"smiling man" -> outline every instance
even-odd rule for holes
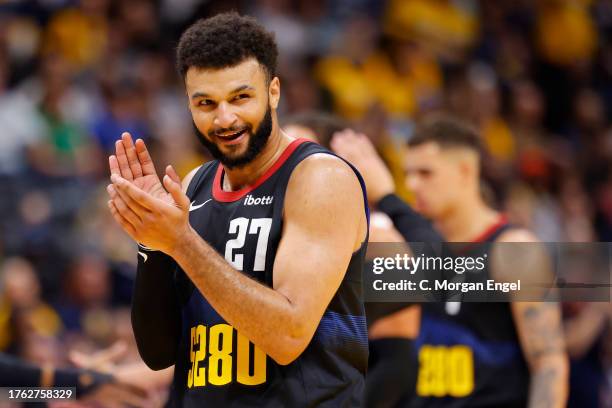
[[[197,136],[216,159],[193,170],[181,183],[170,165],[160,182],[144,143],[124,133],[116,145],[116,154],[110,157],[111,178],[109,207],[118,224],[141,245],[132,311],[134,331],[142,358],[154,370],[176,365],[172,403],[176,406],[361,406],[367,360],[367,337],[361,289],[361,267],[367,239],[367,206],[361,177],[352,167],[323,148],[304,139],[292,139],[279,128],[276,110],[280,99],[280,82],[276,75],[277,48],[273,37],[252,19],[232,13],[198,21],[183,34],[177,50],[178,70],[182,74]]]

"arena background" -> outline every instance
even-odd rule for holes
[[[400,152],[417,119],[430,112],[444,109],[474,122],[491,154],[486,166],[489,199],[508,214],[511,222],[531,228],[544,242],[612,241],[612,42],[612,1],[568,0],[391,0],[273,0],[251,1],[163,0],[1,1],[0,7],[0,350],[34,362],[71,366],[70,351],[78,350],[88,355],[123,340],[126,349],[114,364],[122,365],[139,360],[130,327],[129,308],[136,257],[135,245],[114,223],[106,207],[107,156],[124,129],[149,143],[159,170],[171,162],[181,175],[208,158],[193,135],[183,87],[174,69],[174,49],[181,31],[195,19],[231,9],[255,16],[275,34],[280,48],[281,117],[307,110],[323,110],[339,114],[371,138],[394,171],[402,195],[410,201],[410,192],[403,187]],[[569,345],[572,359],[572,395],[579,395],[584,384],[598,384],[600,406],[612,406],[612,345],[610,304],[564,304],[566,319],[580,318],[583,325]],[[164,386],[151,401],[152,406],[164,400]]]

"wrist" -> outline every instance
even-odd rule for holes
[[[395,195],[395,190],[393,189],[386,189],[384,190],[376,191],[372,194],[368,196],[371,202],[374,206],[378,206],[379,203],[389,196],[391,196]]]
[[[178,261],[184,254],[186,249],[193,245],[193,241],[197,234],[193,228],[188,224],[184,231],[180,234],[178,236],[172,248],[169,249],[168,254],[174,259]]]

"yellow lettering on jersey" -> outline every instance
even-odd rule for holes
[[[228,384],[234,380],[241,384],[251,386],[262,384],[266,381],[267,373],[266,369],[267,357],[263,351],[254,345],[244,336],[236,332],[236,373],[233,372],[233,366],[234,328],[227,324],[217,324],[209,328],[207,337],[207,327],[202,325],[190,328],[190,367],[187,384],[188,388],[205,386],[207,377],[209,385],[220,386]],[[251,348],[253,356],[253,364],[251,367]]]
[[[258,385],[264,383],[266,380],[266,354],[260,349],[252,344],[246,337],[239,333],[238,332],[237,345],[237,381],[242,384],[247,385]],[[251,346],[253,349],[253,360],[252,375],[251,372],[250,359],[251,351]]]
[[[210,342],[209,347],[210,355],[208,360],[209,372],[209,380],[210,384],[219,386],[227,384],[231,382],[232,372],[232,357],[230,354],[232,350],[232,346],[233,328],[226,324],[218,324],[210,328]]]
[[[419,371],[417,383],[417,395],[424,397],[443,397],[447,396],[456,397],[464,397],[470,394],[474,388],[474,373],[473,352],[468,346],[462,345],[450,346],[452,347],[424,345],[419,352]]]
[[[204,386],[206,383],[206,367],[199,367],[199,363],[205,359],[206,353],[206,342],[207,338],[206,333],[206,327],[202,325],[198,325],[196,329],[194,345],[199,345],[199,349],[195,353],[193,368],[194,373],[193,376],[193,384],[195,387]]]

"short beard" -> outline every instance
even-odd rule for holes
[[[201,133],[193,121],[192,121],[195,133],[198,139],[207,149],[214,158],[220,161],[223,166],[229,169],[242,167],[253,161],[261,152],[265,146],[271,135],[272,129],[272,124],[271,109],[268,105],[266,112],[257,129],[254,133],[251,127],[246,130],[250,135],[247,149],[242,155],[235,157],[229,157],[222,152],[215,143],[212,142]]]

